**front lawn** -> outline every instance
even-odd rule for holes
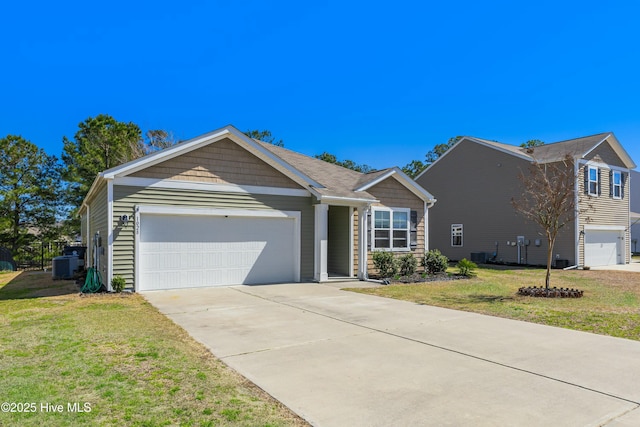
[[[151,306],[139,295],[101,295],[80,297],[76,285],[69,281],[51,281],[51,273],[0,273],[0,403],[5,402],[0,413],[0,425],[45,426],[107,425],[118,426],[202,426],[235,425],[262,426],[307,425],[304,421],[211,355],[209,351]]]
[[[523,286],[544,286],[545,270],[513,268],[506,269],[490,268],[479,268],[474,279],[404,285],[398,284],[381,287],[349,290],[410,301],[418,303],[497,316],[636,340],[640,340],[640,274],[635,272],[558,270],[552,271],[551,286],[585,290],[583,298],[558,298],[552,299],[517,296],[516,291]]]

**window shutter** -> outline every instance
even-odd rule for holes
[[[602,169],[598,168],[598,172],[597,177],[598,181],[597,183],[598,189],[597,193],[599,197],[601,194],[601,181],[602,183],[601,176],[601,170]]]
[[[588,165],[584,167],[584,193],[588,195],[589,193],[589,169]]]
[[[624,199],[625,190],[625,186],[627,174],[625,173],[621,173],[621,198]]]
[[[614,173],[613,170],[610,170],[609,173],[609,195],[612,199],[614,196],[614,185],[613,181],[614,177]]]
[[[417,233],[418,215],[417,211],[412,210],[410,213],[410,245],[411,249],[415,249],[418,245],[417,238]]]

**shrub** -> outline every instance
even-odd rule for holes
[[[386,251],[374,251],[372,257],[374,266],[378,271],[381,278],[386,278],[395,276],[398,272],[398,260],[394,257],[392,252]]]
[[[417,266],[417,260],[413,255],[409,253],[404,255],[399,258],[399,270],[401,276],[409,276],[414,274]]]
[[[119,293],[125,288],[126,282],[124,278],[120,276],[116,276],[112,278],[111,285],[114,292]]]
[[[428,251],[423,260],[423,265],[426,271],[430,274],[434,274],[438,273],[445,272],[448,266],[448,258],[444,255],[437,249]]]
[[[469,277],[475,275],[474,271],[477,266],[477,264],[464,258],[457,263],[457,267],[459,270],[459,274],[463,276]]]

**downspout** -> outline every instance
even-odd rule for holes
[[[425,248],[425,255],[427,251],[428,253],[429,247],[429,214],[428,210],[432,207],[433,207],[437,200],[438,199],[432,199],[424,202],[424,220]]]
[[[579,158],[575,156],[574,161],[574,178],[575,182],[574,187],[574,216],[575,214],[574,223],[574,229],[575,249],[574,264],[579,267],[580,261],[579,263],[580,244],[580,222],[579,189]]]
[[[426,200],[423,202],[424,216],[423,214],[424,231],[424,250],[423,261],[429,249],[429,242],[428,233],[429,235],[428,226],[428,211],[429,207]]]

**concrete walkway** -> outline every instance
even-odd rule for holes
[[[148,292],[144,297],[210,349],[219,358],[314,425],[321,426],[597,426],[619,427],[640,425],[640,342],[614,338],[341,291],[334,286],[314,284],[289,284]]]

